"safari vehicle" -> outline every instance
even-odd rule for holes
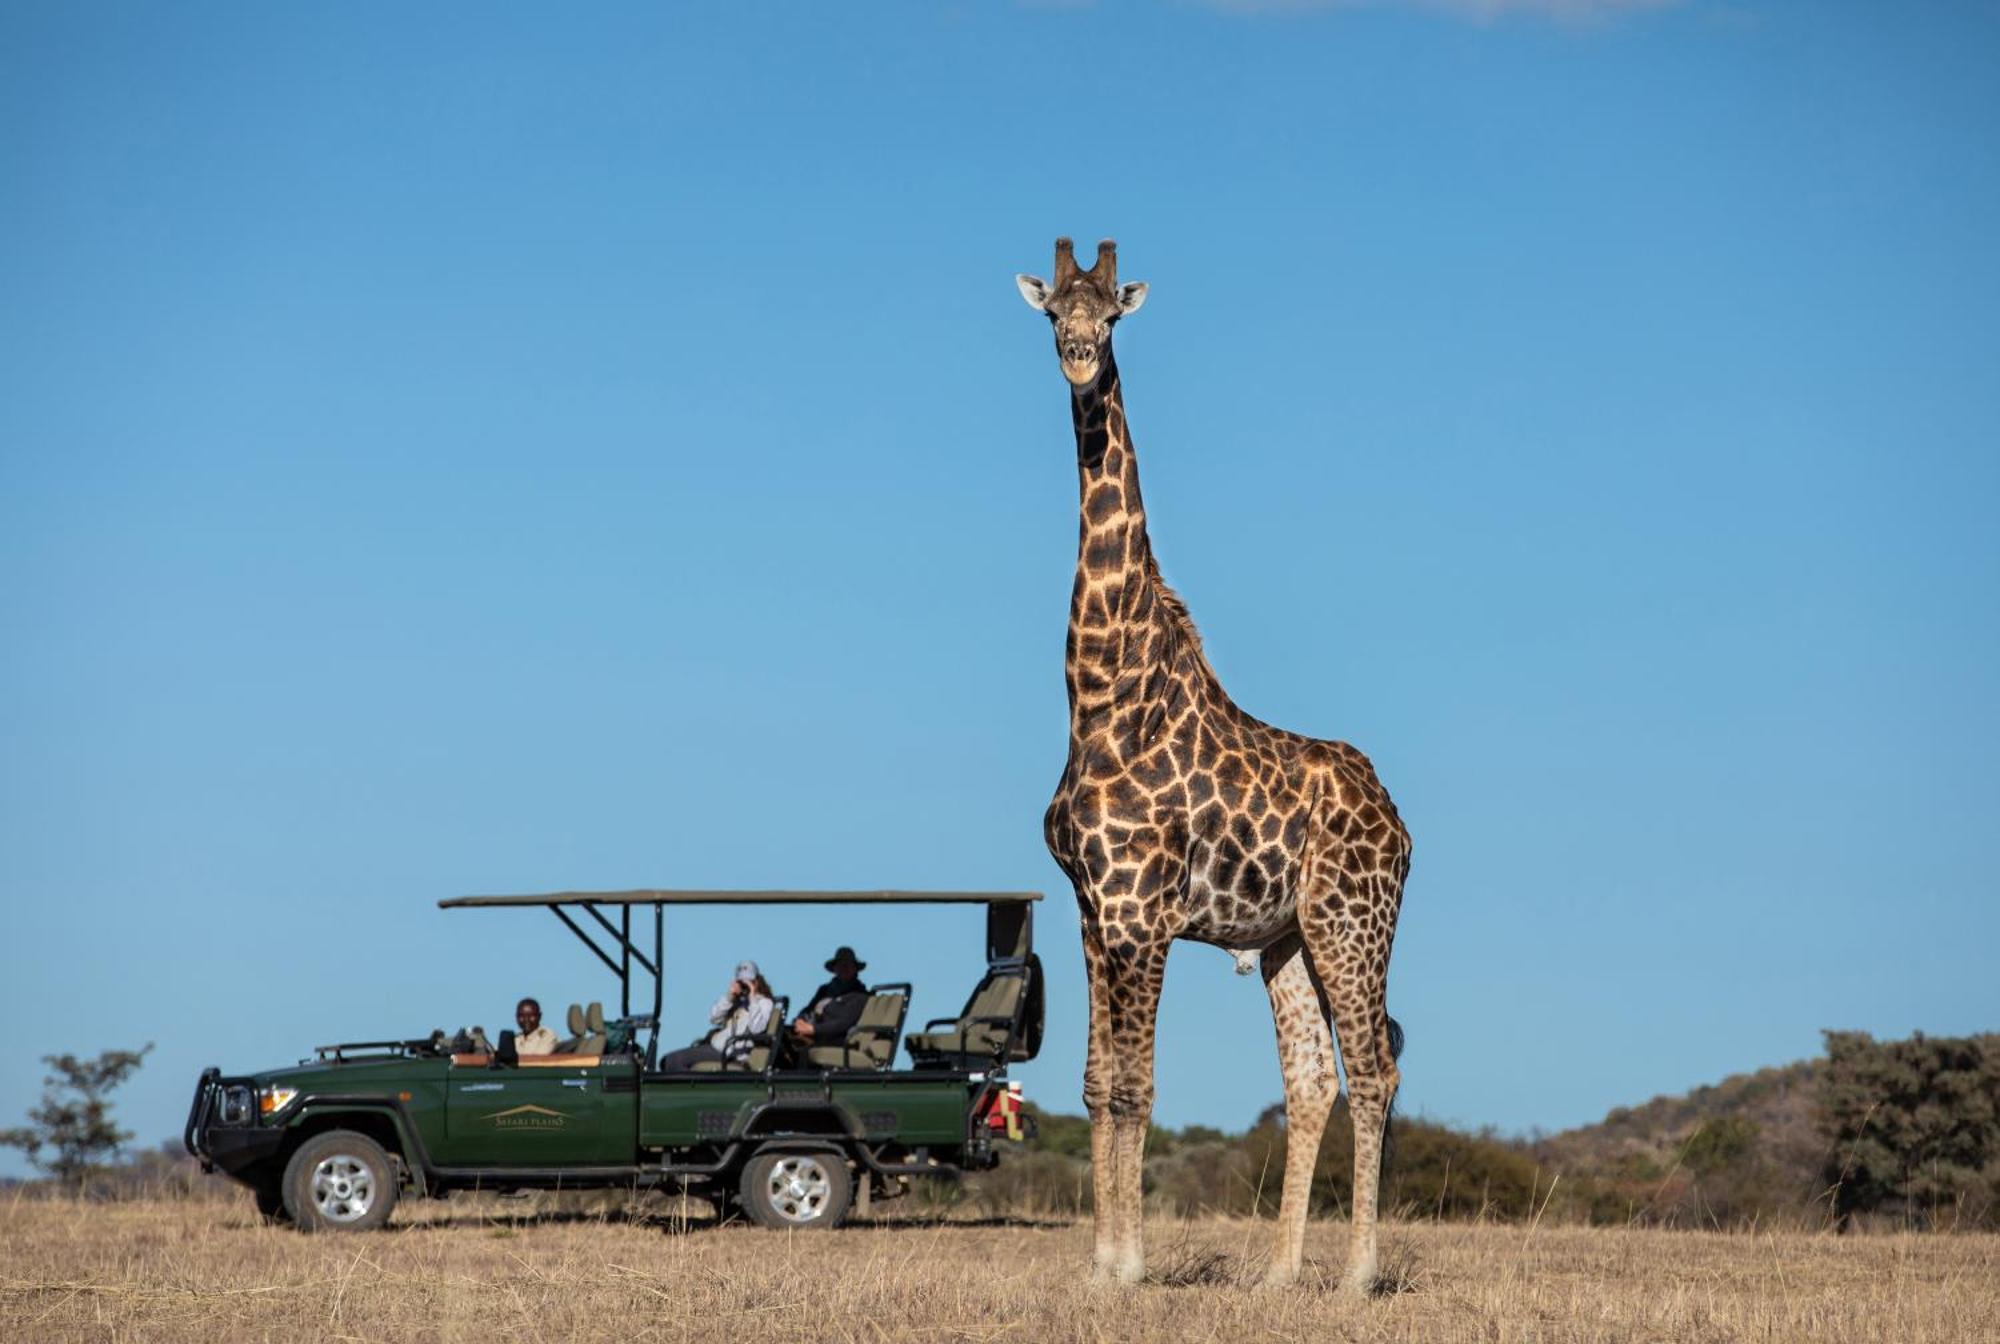
[[[438,902],[443,908],[544,907],[617,977],[619,1016],[606,1020],[598,1003],[570,1007],[571,1038],[553,1056],[516,1056],[510,1031],[489,1048],[456,1049],[437,1032],[427,1038],[323,1045],[298,1066],[235,1074],[207,1068],[197,1083],[184,1135],[190,1153],[250,1188],[264,1217],[311,1231],[380,1228],[402,1197],[442,1198],[460,1190],[684,1188],[772,1228],[837,1226],[859,1204],[902,1193],[914,1177],[946,1178],[995,1165],[997,1142],[1023,1138],[1022,1095],[1006,1068],[1036,1056],[1042,1036],[1045,998],[1032,940],[1033,893],[635,891],[463,897]],[[710,1062],[681,1073],[658,1070],[667,906],[804,903],[985,905],[985,963],[959,1013],[904,1034],[912,986],[877,984],[846,1043],[790,1050],[783,1036],[789,1005],[781,999],[770,1028],[740,1063]],[[633,937],[634,911],[652,912],[650,953]],[[651,979],[650,1011],[635,1012],[631,993],[642,976]]]

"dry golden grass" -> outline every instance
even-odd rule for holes
[[[861,1341],[1402,1340],[1890,1341],[1924,1344],[2000,1339],[2000,1236],[1740,1234],[1397,1223],[1385,1229],[1386,1294],[1363,1303],[1334,1295],[1345,1226],[1317,1223],[1308,1235],[1308,1284],[1277,1294],[1248,1288],[1272,1229],[1247,1221],[1162,1222],[1150,1228],[1153,1281],[1135,1290],[1095,1289],[1085,1283],[1089,1228],[1057,1220],[891,1221],[827,1233],[783,1234],[695,1219],[535,1212],[534,1204],[486,1200],[405,1206],[383,1234],[308,1237],[259,1225],[245,1199],[93,1205],[26,1199],[0,1204],[0,1337],[12,1340],[462,1340]]]

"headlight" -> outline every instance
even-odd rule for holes
[[[232,1085],[221,1090],[218,1109],[219,1122],[224,1125],[240,1125],[248,1123],[252,1118],[253,1093],[250,1088],[240,1085]]]
[[[261,1115],[268,1116],[284,1109],[298,1094],[298,1089],[294,1087],[268,1085],[261,1090],[259,1096],[259,1110]]]

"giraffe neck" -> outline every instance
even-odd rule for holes
[[[1090,388],[1072,391],[1072,412],[1077,443],[1080,496],[1078,563],[1071,601],[1066,667],[1073,736],[1080,738],[1100,717],[1167,694],[1167,669],[1176,640],[1161,598],[1162,586],[1151,551],[1136,459],[1129,433],[1117,368],[1108,353],[1100,377]]]

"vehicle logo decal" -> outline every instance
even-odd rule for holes
[[[492,1120],[497,1128],[550,1130],[565,1128],[568,1118],[566,1113],[531,1104],[524,1105],[488,1114],[480,1118]]]
[[[506,1084],[494,1082],[462,1085],[459,1089],[461,1093],[471,1093],[495,1091],[504,1091]]]

